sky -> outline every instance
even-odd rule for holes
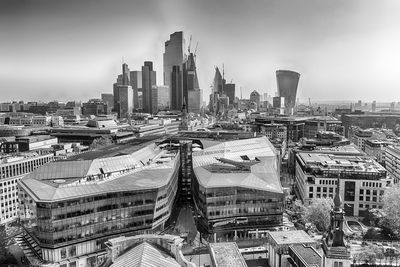
[[[244,98],[248,98],[252,90],[273,95],[276,91],[275,70],[280,69],[294,70],[301,74],[298,90],[298,97],[305,101],[331,100],[400,101],[400,1],[394,0],[214,0],[148,0],[138,1],[116,0],[33,0],[0,0],[0,102],[15,100],[35,101],[68,100],[87,100],[91,98],[100,98],[100,93],[112,93],[112,85],[121,70],[121,62],[126,62],[131,70],[139,70],[145,61],[153,61],[157,76],[157,84],[162,85],[164,43],[174,31],[184,31],[187,45],[192,34],[192,51],[198,42],[197,57],[197,70],[200,86],[204,91],[204,100],[208,99],[214,74],[214,67],[224,65],[226,79],[237,84],[236,95],[240,97],[240,87]]]

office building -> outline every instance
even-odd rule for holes
[[[296,102],[297,89],[300,76],[300,74],[296,72],[287,70],[277,70],[276,73],[278,96],[286,98],[285,99],[285,107],[287,111],[287,114],[292,115]]]
[[[179,155],[173,151],[162,150],[153,144],[142,147],[120,146],[117,152],[109,150],[103,152],[101,157],[97,158],[95,153],[75,157],[71,160],[54,162],[36,170],[19,181],[20,209],[20,217],[24,230],[24,238],[36,252],[37,260],[44,262],[58,264],[62,266],[89,266],[93,260],[106,254],[106,240],[123,235],[131,235],[147,233],[162,230],[171,213],[177,190],[179,163]]]
[[[108,108],[107,103],[100,99],[92,99],[87,102],[82,104],[82,115],[88,116],[93,115],[97,116],[101,115],[105,115],[108,114]]]
[[[260,105],[260,94],[255,90],[251,92],[250,97],[250,102],[252,102],[256,104],[257,110],[259,109]]]
[[[174,90],[179,89],[172,86],[171,75],[174,66],[178,66],[181,67],[184,61],[184,42],[183,31],[174,32],[174,33],[170,35],[170,39],[165,42],[165,51],[163,55],[163,71],[164,85],[168,86],[171,90],[171,96],[178,94],[173,92]],[[175,109],[180,109],[178,108],[172,108]],[[171,101],[172,104],[172,98]]]
[[[350,140],[355,144],[363,151],[365,151],[365,141],[373,137],[373,132],[368,130],[360,130],[360,129],[356,131],[350,136]]]
[[[363,113],[361,114],[343,114],[341,120],[343,124],[345,132],[345,137],[349,138],[351,134],[351,130],[352,126],[357,126],[363,129],[374,128],[381,128],[392,129],[392,130],[396,129],[396,125],[400,124],[400,113],[369,113],[365,114]]]
[[[158,110],[168,110],[170,107],[170,90],[168,86],[157,86],[157,96],[158,100],[157,105]]]
[[[18,218],[18,212],[19,208],[18,203],[19,202],[18,195],[18,187],[17,182],[25,175],[31,172],[37,168],[45,164],[54,160],[54,154],[49,154],[41,155],[35,152],[29,152],[15,155],[3,156],[0,157],[0,207],[1,212],[0,217],[0,225],[11,222]]]
[[[393,181],[386,174],[386,170],[369,156],[336,155],[334,151],[330,154],[301,152],[296,154],[296,171],[295,175],[296,185],[296,193],[301,200],[307,205],[315,198],[333,198],[338,179],[340,182],[340,195],[344,201],[344,209],[347,216],[366,216],[369,208],[382,208],[381,198],[386,188]]]
[[[195,62],[195,55],[191,52],[183,65],[183,96],[186,101],[187,105],[188,112],[200,113],[201,104],[202,100],[202,91],[199,86],[196,67]]]
[[[114,111],[118,114],[118,118],[125,118],[129,116],[132,112],[133,108],[133,94],[132,87],[129,85],[124,85],[114,84],[113,92],[114,98]]]
[[[182,72],[181,70],[182,66],[173,66],[173,68],[171,74],[171,109],[174,110],[180,110],[182,106],[183,100],[183,95]]]
[[[380,164],[384,166],[385,166],[385,147],[389,145],[391,143],[390,142],[382,140],[372,140],[368,139],[364,141],[364,150],[366,154],[372,157]]]
[[[300,140],[304,135],[304,132],[305,122],[308,118],[295,117],[291,116],[289,117],[265,117],[255,118],[255,123],[258,124],[275,124],[273,123],[285,125],[287,129],[287,141],[291,141],[296,142]]]
[[[343,131],[342,122],[339,120],[333,117],[329,116],[317,116],[309,118],[308,117],[305,121],[304,132],[304,137],[309,138],[315,138],[318,132],[325,131],[339,132],[342,133]]]
[[[114,106],[114,98],[113,94],[109,94],[103,93],[101,95],[101,100],[105,103],[107,104],[108,113],[109,113],[113,110]]]
[[[400,146],[396,145],[389,145],[384,148],[384,163],[385,167],[388,172],[393,178],[395,183],[398,183],[400,180]]]
[[[141,95],[142,91],[142,72],[140,71],[131,71],[130,74],[130,85],[132,86],[133,94],[133,108],[136,110],[143,108],[140,106],[139,105],[139,92]]]
[[[233,83],[226,83],[224,86],[224,91],[226,95],[229,99],[229,106],[232,107],[235,99],[235,84]]]
[[[156,87],[156,73],[153,69],[153,62],[147,61],[145,61],[143,66],[142,67],[142,100],[143,104],[142,109],[143,112],[152,114],[156,111],[153,110],[152,95],[152,90],[155,85]]]
[[[283,193],[279,177],[279,159],[274,147],[265,137],[242,140],[230,141],[206,147],[203,151],[193,152],[192,156],[193,164],[192,193],[198,216],[198,229],[208,235],[212,236],[214,241],[238,238],[250,238],[256,230],[260,233],[270,227],[282,224],[283,204]]]
[[[133,92],[129,79],[130,78],[129,69],[127,64],[123,63],[122,68],[122,74],[118,75],[117,82],[113,85],[114,105],[114,111],[118,114],[118,118],[125,118],[129,116],[132,112],[133,108]]]
[[[276,115],[284,115],[286,110],[285,109],[285,98],[283,97],[273,97],[273,114]]]

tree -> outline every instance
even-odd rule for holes
[[[375,245],[371,245],[369,246],[364,248],[364,250],[360,253],[355,254],[354,257],[355,261],[360,263],[373,264],[375,263],[378,258],[381,263],[381,261],[385,256],[383,251],[382,248],[379,247]]]
[[[317,230],[321,232],[325,232],[328,230],[330,223],[330,214],[333,204],[333,200],[330,198],[315,198],[317,199],[313,199],[310,205],[304,208],[304,218],[305,222],[313,224],[317,229]]]
[[[384,226],[388,227],[394,234],[398,235],[400,232],[400,185],[396,184],[386,190],[383,199],[383,211],[385,215],[382,222]]]
[[[97,148],[109,145],[111,145],[113,142],[111,138],[107,136],[102,136],[102,137],[94,139],[91,145],[90,144],[90,149],[93,150]]]

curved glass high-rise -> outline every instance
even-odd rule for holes
[[[286,98],[285,99],[285,107],[287,111],[291,112],[295,105],[296,99],[297,89],[300,76],[300,74],[296,72],[288,70],[277,70],[276,73],[277,82],[278,96]]]

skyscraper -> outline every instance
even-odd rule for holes
[[[172,85],[172,77],[171,75],[173,71],[173,66],[178,66],[182,67],[184,60],[184,44],[183,31],[174,32],[174,33],[170,35],[170,40],[165,41],[165,51],[163,55],[163,73],[164,85],[169,86],[171,93],[170,92],[171,98],[171,104],[172,102],[172,95],[176,95],[177,93],[172,91],[179,90],[179,86],[174,88]],[[172,109],[180,110],[181,108],[182,102],[179,102],[179,107],[173,106]]]
[[[235,99],[235,84],[233,83],[228,83],[224,85],[224,91],[227,96],[229,99],[229,106],[233,105],[233,103]]]
[[[122,74],[118,75],[117,82],[113,84],[114,106],[114,111],[118,113],[119,118],[127,117],[132,111],[133,107],[133,93],[132,88],[130,85],[129,77],[130,77],[128,65],[125,63],[123,63],[122,68]]]
[[[182,79],[182,77],[181,66],[173,66],[173,70],[171,74],[171,89],[172,87],[171,94],[171,109],[174,110],[180,110],[182,106],[181,103],[183,103]]]
[[[252,93],[251,91],[250,98],[250,102],[254,102],[256,104],[257,110],[259,109],[260,105],[260,95],[255,89]]]
[[[134,109],[139,109],[139,92],[142,92],[142,72],[140,71],[131,71],[130,74],[130,83],[132,87],[133,91],[133,105]]]
[[[119,118],[124,118],[128,116],[132,111],[133,107],[133,94],[132,87],[129,85],[122,85],[115,83],[114,86],[113,90],[114,100],[114,111],[117,112]]]
[[[151,114],[156,111],[153,111],[152,98],[152,90],[153,86],[156,86],[156,73],[153,69],[153,62],[149,61],[145,61],[143,66],[142,67],[142,90],[143,112],[149,113]]]
[[[201,102],[202,98],[202,92],[199,86],[196,67],[195,62],[195,57],[193,53],[190,53],[187,59],[183,65],[183,93],[184,99],[186,99],[188,104],[187,108],[189,112],[200,113]]]
[[[291,114],[294,107],[295,106],[297,90],[300,74],[296,72],[288,70],[277,70],[276,73],[277,82],[278,96],[286,98],[285,99],[285,107],[287,110],[287,114]]]

